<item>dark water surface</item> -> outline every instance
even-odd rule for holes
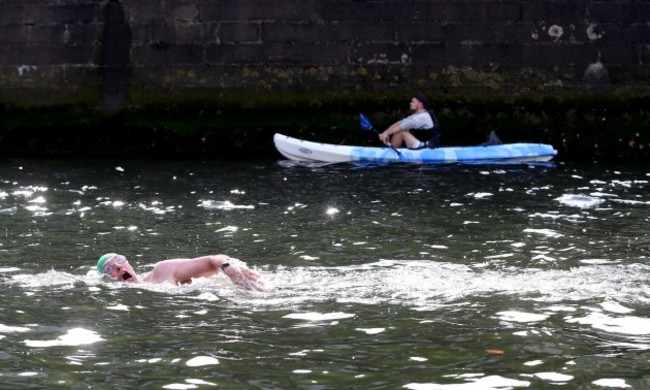
[[[0,388],[140,388],[383,389],[650,388],[650,278],[649,251],[650,169],[643,167],[561,163],[543,166],[307,166],[275,161],[237,162],[3,160],[0,169]],[[110,251],[122,252],[141,273],[163,258],[223,253],[242,259],[265,276],[266,292],[242,291],[221,274],[183,286],[120,284],[99,278],[94,267],[98,256]]]

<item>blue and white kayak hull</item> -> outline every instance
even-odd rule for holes
[[[480,146],[444,147],[432,149],[413,150],[402,148],[398,149],[399,153],[388,147],[377,147],[338,145],[307,141],[279,134],[274,134],[274,145],[280,153],[290,160],[308,162],[326,162],[330,163],[349,162],[396,163],[433,164],[466,163],[502,163],[525,162],[548,162],[556,156],[557,152],[551,145],[535,143],[516,143]]]

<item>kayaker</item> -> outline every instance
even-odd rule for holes
[[[379,134],[380,141],[387,145],[391,145],[396,148],[402,147],[404,143],[408,149],[421,149],[427,147],[439,147],[440,133],[438,122],[434,114],[430,112],[430,104],[428,99],[423,92],[418,92],[410,99],[409,108],[413,114],[401,120],[394,123],[383,132]]]
[[[225,255],[211,255],[194,258],[184,258],[164,260],[155,264],[152,271],[142,276],[137,275],[134,269],[129,263],[125,256],[113,253],[109,253],[100,257],[97,263],[97,270],[100,274],[108,276],[117,281],[157,283],[169,282],[173,284],[190,284],[193,278],[206,277],[216,274],[221,270],[236,284],[249,290],[254,289],[262,292],[263,287],[260,275],[246,266],[243,262]]]

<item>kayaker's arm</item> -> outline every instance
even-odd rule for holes
[[[389,145],[390,141],[390,136],[393,134],[403,131],[403,129],[401,129],[399,125],[400,125],[401,121],[397,121],[386,129],[385,131],[379,134],[379,138],[381,142],[387,145]]]

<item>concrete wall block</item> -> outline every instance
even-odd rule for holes
[[[22,21],[26,24],[67,24],[76,23],[83,24],[94,23],[98,21],[100,16],[100,6],[99,2],[93,2],[89,3],[52,5],[47,6],[32,4],[26,4],[23,9]]]
[[[225,22],[220,24],[217,37],[217,40],[222,43],[240,43],[244,42],[253,43],[261,43],[261,26],[260,22]]]
[[[121,0],[120,2],[124,9],[126,18],[129,23],[144,23],[165,21],[170,22],[196,23],[201,21],[200,14],[200,5],[201,1],[193,0],[155,1],[129,0]]]
[[[404,25],[400,25],[396,26],[397,38],[400,42],[424,42],[447,41],[458,41],[462,39],[458,36],[466,36],[468,35],[464,24],[454,23],[455,24],[447,23],[443,24],[432,22],[420,22]]]
[[[93,63],[95,58],[96,45],[88,45],[70,46],[66,45],[46,46],[38,45],[40,46],[27,46],[15,47],[5,50],[5,55],[2,56],[0,65],[31,66],[64,65],[68,65],[72,64],[79,65],[89,65]]]
[[[641,67],[625,65],[611,65],[607,67],[612,84],[616,84],[620,83],[631,84],[638,84],[638,80],[650,80],[650,68],[646,67]]]
[[[346,44],[341,44],[331,43],[329,44],[325,44],[313,45],[307,44],[295,46],[295,53],[301,60],[298,64],[317,65],[334,65],[349,64],[350,47]]]
[[[206,59],[209,64],[233,64],[237,63],[256,64],[274,64],[315,65],[340,64],[348,62],[348,53],[349,49],[347,45],[319,45],[273,43],[261,45],[211,45],[207,47]]]
[[[428,42],[426,43],[413,44],[411,51],[411,58],[413,63],[417,65],[427,64],[445,66],[449,64],[452,59],[447,57],[448,46],[442,42]]]
[[[195,89],[205,87],[213,87],[215,78],[219,75],[212,69],[204,64],[196,65],[181,65],[171,68],[164,65],[156,64],[158,65],[151,65],[134,67],[131,72],[131,84],[134,89],[152,88],[173,90],[190,89]]]
[[[206,62],[212,65],[231,64],[241,63],[252,64],[264,62],[268,60],[262,53],[262,45],[256,44],[252,45],[248,44],[244,45],[235,45],[213,44],[206,47]]]
[[[444,4],[436,3],[431,5],[432,9],[431,13],[434,20],[443,21],[484,21],[489,20],[486,11],[486,6],[488,3],[484,2],[474,2],[470,3],[464,2],[445,2]]]
[[[202,44],[209,37],[208,26],[202,23],[169,22],[165,21],[153,21],[150,23],[139,23],[131,25],[132,37],[132,42],[143,45],[160,43],[161,42],[187,44]]]
[[[343,36],[352,36],[354,41],[365,42],[397,42],[398,40],[397,28],[396,25],[371,22],[346,22],[336,24],[333,31],[337,40]]]
[[[27,30],[29,28],[21,24],[4,24],[0,23],[0,45],[24,45],[27,40]]]
[[[586,66],[590,63],[595,62],[598,58],[598,51],[596,47],[592,45],[583,45],[575,44],[571,45],[561,44],[538,44],[534,45],[523,45],[523,59],[526,66],[543,68],[551,66],[570,65],[582,65]]]
[[[52,66],[42,66],[29,69],[24,67],[19,70],[13,67],[9,68],[0,67],[0,101],[13,103],[19,105],[23,104],[27,106],[42,105],[60,105],[80,103],[86,105],[96,103],[99,97],[100,87],[97,83],[97,69],[91,67],[85,68],[80,67]]]
[[[89,3],[84,3],[56,6],[51,6],[48,13],[51,23],[63,23],[72,24],[76,23],[81,24],[89,24],[98,22],[100,20],[101,10],[101,3],[97,2],[93,2]]]
[[[357,35],[354,26],[347,24],[337,24],[287,23],[265,23],[262,26],[262,42],[269,42],[349,42],[357,39]]]
[[[142,45],[150,43],[151,30],[154,30],[160,28],[159,24],[148,24],[139,23],[135,24],[130,24],[129,29],[131,32],[131,42],[139,44],[137,45]]]
[[[411,46],[403,44],[365,43],[350,48],[350,58],[352,63],[367,64],[407,64],[412,62],[412,57]]]
[[[316,8],[320,2],[316,0],[288,0],[280,2],[263,0],[249,0],[245,1],[237,0],[206,0],[201,3],[200,12],[200,17],[202,21],[214,22],[215,21],[259,21],[263,20],[284,21],[316,21],[320,20]]]
[[[398,37],[401,42],[431,42],[442,41],[450,44],[454,43],[470,41],[508,43],[518,43],[530,41],[530,36],[528,33],[529,27],[525,24],[517,22],[490,22],[461,22],[440,24],[436,23],[421,23],[402,26],[398,27]]]
[[[0,94],[6,93],[6,90],[11,87],[15,84],[16,75],[16,71],[14,67],[0,66]],[[2,49],[0,49],[0,54],[2,53]]]
[[[150,45],[134,46],[132,50],[131,58],[133,63],[138,64],[165,64],[169,65],[194,64],[200,64],[205,62],[205,47],[201,45],[189,44],[179,44],[163,42]]]
[[[16,47],[5,49],[3,55],[0,59],[0,65],[24,66],[38,66],[48,64],[47,56],[42,54],[44,51],[48,52],[46,47],[35,47],[19,46],[21,47]]]
[[[431,13],[432,7],[425,2],[383,1],[333,1],[320,4],[324,5],[318,9],[318,14],[321,19],[328,22],[338,21],[367,22],[375,22],[382,23],[391,22],[408,23],[414,21],[426,21],[435,18],[435,13]]]
[[[9,51],[14,49],[4,45],[0,45],[0,68],[4,68],[9,67],[15,65],[10,59],[9,56]]]
[[[643,64],[642,69],[643,67],[646,71],[650,71],[650,44],[643,44],[645,45],[640,45],[639,49],[638,49],[640,53],[640,64]]]
[[[596,43],[606,42],[609,43],[619,42],[640,43],[650,43],[650,25],[643,23],[627,23],[623,25],[616,23],[595,23],[593,24],[586,24],[582,26],[585,41]]]
[[[465,2],[433,1],[396,1],[367,1],[363,2],[357,1],[350,2],[346,1],[337,1],[329,2],[320,12],[322,19],[329,21],[336,20],[390,22],[406,24],[413,22],[440,22],[477,21],[486,20],[487,16],[484,2],[469,4]],[[493,19],[497,12],[496,8],[491,15]],[[500,12],[506,14],[505,8]]]
[[[586,10],[589,21],[598,23],[604,21],[619,23],[646,23],[650,18],[650,5],[647,1],[629,2],[598,2],[592,1],[586,3]]]
[[[191,66],[184,65],[173,68],[162,65],[152,65],[132,68],[131,89],[138,91],[137,96],[151,94],[156,100],[163,100],[160,91],[178,91],[185,88],[192,88],[187,93],[197,96],[206,95],[211,96],[223,89],[230,91],[249,91],[264,82],[264,67],[246,67],[244,72],[239,65],[213,65]]]
[[[119,2],[123,5],[126,20],[130,24],[146,24],[154,22],[161,22],[170,20],[170,16],[172,9],[167,2],[155,2],[136,0],[123,0]]]
[[[531,30],[531,26],[529,23],[517,22],[509,22],[506,21],[498,23],[483,24],[484,36],[488,36],[490,41],[498,43],[520,44],[527,43],[532,41]]]
[[[485,21],[490,22],[518,22],[523,21],[524,5],[522,1],[499,1],[497,2],[486,2],[485,9]]]
[[[193,23],[198,22],[200,14],[199,8],[199,4],[195,1],[188,4],[175,4],[171,11],[171,20],[176,22]]]
[[[57,65],[59,64],[69,66],[70,64],[81,65],[94,66],[96,55],[96,51],[100,49],[94,45],[60,45],[56,46],[48,47],[49,52],[44,63],[48,64]]]
[[[26,41],[28,44],[45,45],[55,44],[76,45],[92,44],[96,43],[99,36],[97,29],[98,25],[86,24],[55,24],[51,25],[44,25],[26,26],[28,33],[28,37]]]
[[[153,7],[149,2],[134,0],[136,1],[122,1],[123,9],[125,14],[125,18],[128,23],[132,25],[142,24],[146,24],[154,22],[161,22],[167,19],[167,13],[162,4]]]
[[[23,24],[23,16],[24,6],[21,4],[8,4],[4,3],[0,3],[0,24],[4,25],[7,24]]]
[[[525,2],[522,15],[524,21],[541,21],[546,23],[547,25],[576,23],[583,21],[588,15],[584,1],[536,1],[534,2]]]
[[[461,52],[465,53],[465,57],[473,59],[473,65],[483,66],[488,65],[496,65],[519,64],[523,63],[524,56],[522,46],[518,44],[514,45],[510,44],[488,44],[484,45],[463,45],[461,48]]]
[[[103,30],[103,26],[100,24],[71,24],[66,26],[63,32],[63,43],[74,45],[99,44]]]
[[[61,44],[64,40],[64,34],[66,30],[66,25],[62,24],[56,25],[40,25],[26,26],[28,33],[28,38],[26,41],[27,44],[42,44],[46,45],[55,42]]]
[[[419,64],[427,63],[444,66],[468,66],[481,67],[508,64],[517,63],[519,64],[523,62],[523,51],[521,45],[501,44],[472,44],[449,45],[439,44],[418,44],[413,46],[413,62]]]
[[[18,87],[31,89],[40,88],[45,82],[49,85],[59,85],[63,80],[63,71],[61,67],[52,67],[44,66],[40,67],[30,66],[24,66],[18,67],[13,66],[9,67],[0,67],[0,87],[5,88],[14,88]]]
[[[604,44],[599,44],[594,46],[600,57],[600,61],[607,66],[608,65],[641,64],[642,58],[638,45],[631,43],[606,43]],[[595,62],[598,58],[591,60],[591,62]]]
[[[167,30],[169,35],[172,37],[173,41],[180,43],[195,43],[204,44],[206,37],[206,26],[201,23],[196,23],[174,22],[166,25]]]

